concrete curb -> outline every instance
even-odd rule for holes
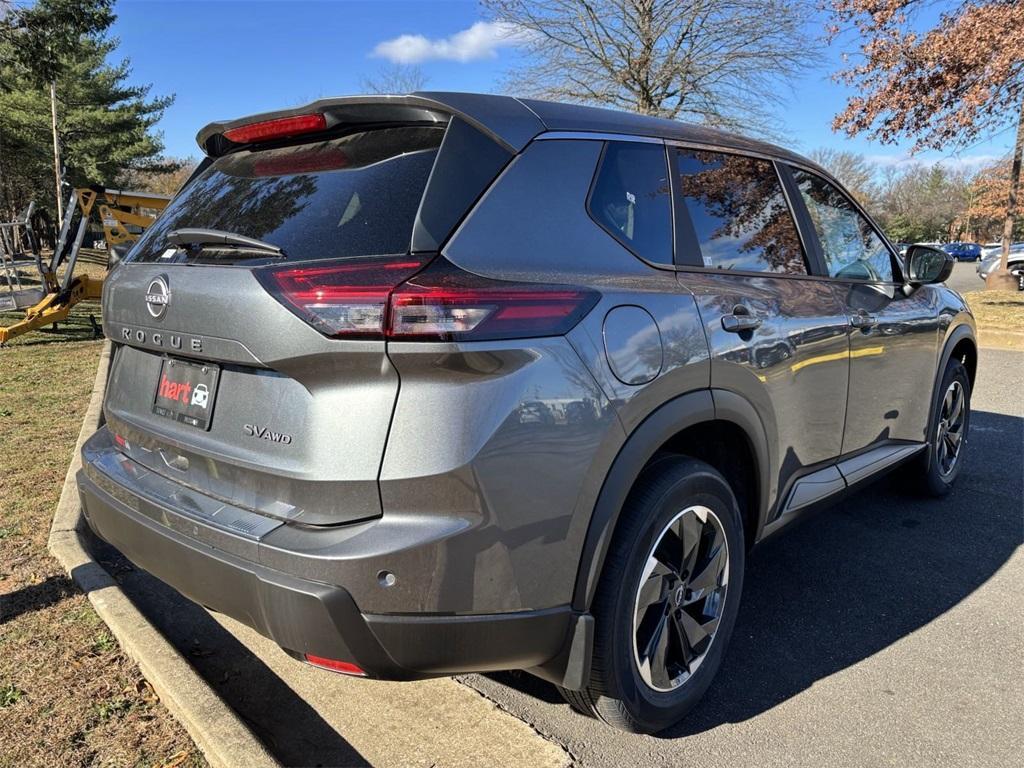
[[[111,348],[108,341],[102,353],[91,398],[74,451],[51,527],[48,545],[49,550],[85,594],[127,654],[135,661],[166,707],[182,724],[210,764],[216,768],[242,766],[249,768],[272,767],[280,765],[233,711],[179,653],[140,613],[109,574],[85,550],[78,535],[84,526],[74,477],[81,466],[80,452],[83,443],[99,426]]]
[[[1013,350],[1024,350],[1024,332],[1006,330],[991,326],[979,325],[977,330],[979,347]]]

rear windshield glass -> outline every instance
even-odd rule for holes
[[[167,232],[184,227],[222,230],[268,242],[282,248],[291,261],[406,253],[409,249],[415,216],[443,135],[444,128],[407,126],[366,131],[326,141],[252,151],[239,151],[218,159],[178,195],[133,249],[133,262],[184,261],[185,254],[166,242]]]

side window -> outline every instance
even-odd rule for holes
[[[637,255],[649,261],[664,264],[672,264],[673,258],[671,212],[671,202],[664,146],[660,144],[621,142],[608,142],[602,158],[600,168],[589,199],[589,212],[596,222]]]
[[[799,169],[793,169],[794,177],[819,239],[829,275],[835,277],[891,282],[893,278],[891,253],[869,223],[842,192],[824,179]]]
[[[704,266],[722,269],[807,275],[803,248],[777,174],[772,162],[735,155],[703,151],[679,150],[677,156],[680,191],[699,246]]]

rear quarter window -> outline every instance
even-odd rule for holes
[[[589,214],[598,224],[635,254],[650,262],[669,265],[673,263],[671,198],[664,145],[659,144],[624,142],[609,142],[604,151],[588,203]]]
[[[222,230],[266,241],[282,248],[292,261],[300,261],[376,255],[403,254],[409,250],[415,217],[444,132],[443,127],[400,126],[360,132],[323,141],[257,150],[242,150],[219,158],[182,190],[133,250],[132,261],[147,262],[160,261],[167,251],[166,234],[179,227],[196,227]]]

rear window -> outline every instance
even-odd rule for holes
[[[405,126],[366,131],[319,142],[253,151],[239,151],[218,159],[189,184],[174,200],[134,248],[133,262],[178,261],[185,259],[182,251],[168,251],[167,232],[184,227],[218,229],[266,241],[282,248],[292,261],[406,253],[409,249],[415,217],[444,132],[444,127]]]

